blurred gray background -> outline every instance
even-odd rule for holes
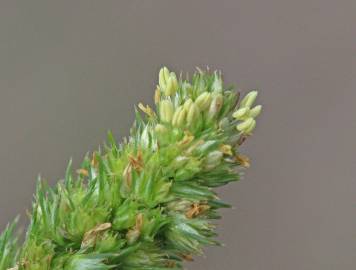
[[[254,162],[243,181],[220,190],[223,197],[237,209],[225,211],[219,228],[221,240],[227,247],[207,249],[206,258],[199,258],[192,264],[186,265],[190,269],[303,270],[356,269],[356,31],[356,1],[307,0],[291,1],[287,0],[175,1],[0,1],[0,229],[19,213],[24,214],[32,199],[36,178],[39,173],[53,183],[63,176],[66,165],[71,156],[77,165],[87,151],[96,149],[105,140],[107,130],[111,129],[118,138],[126,136],[133,117],[133,105],[140,101],[151,104],[159,67],[163,64],[177,71],[193,71],[195,66],[223,69],[227,82],[236,84],[243,92],[255,88],[260,89],[259,101],[264,107],[255,135],[244,147]]]

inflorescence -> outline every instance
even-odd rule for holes
[[[19,247],[14,234],[15,224],[9,225],[0,237],[0,270],[16,269],[23,270],[102,270],[109,269],[132,270],[149,270],[182,269],[182,262],[192,260],[192,256],[201,254],[204,246],[217,245],[214,220],[219,218],[218,209],[230,206],[218,198],[214,188],[238,180],[242,167],[249,167],[249,159],[240,153],[239,147],[252,133],[256,125],[255,119],[261,113],[261,105],[253,106],[257,95],[256,91],[249,92],[239,103],[239,93],[224,85],[220,72],[212,73],[198,70],[190,80],[179,77],[165,67],[159,71],[159,83],[154,95],[155,109],[140,103],[136,112],[136,119],[129,138],[118,144],[110,133],[105,149],[87,156],[78,170],[73,174],[70,163],[64,178],[54,188],[48,187],[42,180],[38,183],[25,242]]]

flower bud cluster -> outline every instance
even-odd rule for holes
[[[256,121],[255,118],[261,113],[262,107],[261,105],[258,105],[252,108],[251,108],[255,101],[257,97],[258,93],[257,91],[251,91],[243,98],[240,104],[240,108],[233,113],[233,116],[236,120],[241,121],[236,125],[237,130],[247,135],[252,133],[256,125]]]
[[[215,118],[219,113],[223,105],[224,99],[223,95],[219,91],[211,92],[205,91],[199,95],[194,101],[190,98],[180,105],[174,105],[174,100],[170,98],[160,100],[158,106],[159,104],[159,114],[161,122],[168,124],[169,123],[174,127],[180,128],[187,127],[191,127],[202,121],[204,119],[211,120]],[[159,129],[161,130],[161,126]]]
[[[159,74],[159,89],[167,96],[171,96],[175,94],[177,92],[178,88],[178,81],[175,73],[168,70],[168,68],[164,67],[160,69]]]

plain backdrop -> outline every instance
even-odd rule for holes
[[[142,102],[152,104],[152,96],[160,66],[165,65],[176,71],[192,72],[196,66],[222,70],[228,83],[234,84],[244,92],[250,89],[260,88],[259,102],[265,107],[255,134],[242,149],[252,158],[252,166],[242,181],[220,190],[221,197],[237,207],[223,212],[224,217],[219,226],[220,240],[225,243],[225,248],[208,248],[205,256],[186,266],[190,269],[219,270],[243,269],[248,270],[347,270],[356,268],[356,28],[356,2],[352,0],[290,0],[172,1],[163,0],[129,1],[2,1],[0,3],[0,223],[1,229],[19,213],[23,214],[30,206],[38,173],[53,184],[63,176],[66,165],[71,156],[77,166],[86,152],[95,149],[104,142],[107,130],[111,129],[118,138],[126,136],[133,118],[133,105]]]

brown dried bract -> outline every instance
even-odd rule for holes
[[[232,149],[231,145],[226,144],[222,144],[219,149],[220,151],[226,155],[232,156],[232,154],[233,156]]]
[[[237,143],[239,145],[241,145],[246,141],[247,137],[246,135],[242,135],[239,139]]]
[[[186,150],[186,152],[188,155],[192,153],[195,149],[201,145],[202,145],[206,142],[205,141],[201,139],[201,140],[196,141],[195,143]]]
[[[80,169],[79,169],[75,172],[78,172],[76,173],[82,176],[88,177],[89,175],[89,174],[88,170],[82,168]]]
[[[123,172],[123,178],[127,186],[128,187],[130,188],[131,187],[132,179],[132,165],[129,163],[126,167]]]
[[[155,105],[156,104],[158,104],[160,100],[161,96],[161,92],[159,87],[158,85],[155,91],[154,98]]]
[[[209,209],[210,207],[209,205],[203,204],[194,203],[190,209],[185,213],[186,217],[190,219],[195,217],[199,215]]]
[[[194,136],[188,131],[185,131],[185,134],[182,140],[178,142],[179,147],[180,146],[184,146],[188,145],[194,140]]]
[[[92,156],[91,165],[92,167],[97,168],[98,166],[98,162],[96,152],[93,152]]]
[[[176,262],[171,260],[169,262],[168,260],[165,264],[166,267],[170,268],[174,268],[176,266]]]
[[[235,157],[236,161],[244,167],[246,168],[250,167],[250,160],[247,156],[240,154]]]
[[[130,243],[132,243],[136,241],[139,237],[141,233],[141,231],[143,224],[143,215],[144,214],[140,213],[136,216],[136,223],[133,229],[129,230],[126,235],[126,237]]]
[[[143,159],[143,155],[141,150],[138,150],[137,156],[135,157],[131,155],[129,155],[129,161],[132,168],[138,172],[140,172],[143,168],[144,164]]]
[[[194,261],[194,260],[192,256],[193,255],[187,254],[181,254],[181,257],[185,260],[190,262]]]
[[[147,105],[145,106],[141,103],[139,103],[138,106],[140,109],[150,117],[154,117],[155,115],[154,111]]]
[[[143,225],[143,215],[144,214],[140,213],[136,216],[136,220],[135,229],[140,230],[141,230],[141,229]]]
[[[96,226],[92,229],[85,233],[83,238],[81,246],[84,247],[88,246],[89,245],[94,242],[95,243],[97,237],[100,233],[109,229],[113,226],[112,225],[111,223],[104,223]]]

